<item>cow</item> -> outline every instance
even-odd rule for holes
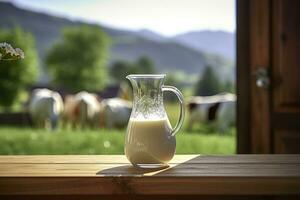
[[[130,116],[132,108],[132,103],[126,100],[119,98],[108,98],[110,99],[106,99],[101,102],[101,106],[100,123],[101,127],[112,128],[123,128],[127,126]]]
[[[64,111],[62,117],[62,124],[65,129],[69,123],[72,127],[73,128],[75,128],[77,123],[77,116],[75,112],[75,108],[77,103],[76,102],[75,96],[76,95],[68,94],[64,96]]]
[[[233,94],[227,93],[224,93],[211,96],[199,96],[193,97],[188,101],[187,105],[189,113],[189,117],[188,128],[192,129],[195,123],[214,123],[217,127],[220,132],[225,132],[229,127],[235,123],[235,114],[236,96]]]
[[[218,129],[221,133],[223,133],[227,131],[229,127],[235,125],[236,115],[236,100],[235,98],[233,99],[229,99],[225,101],[221,102],[221,105],[217,112],[216,125]]]
[[[87,91],[84,91],[80,92],[75,95],[66,95],[65,100],[64,124],[70,122],[74,129],[76,127],[84,128],[89,127],[91,128],[95,128],[100,124],[98,123],[99,119],[100,105],[99,99],[100,99],[96,94],[85,92]]]
[[[57,128],[57,126],[59,118],[63,111],[64,106],[63,103],[62,98],[59,93],[50,90],[45,88],[41,89],[35,89],[32,93],[31,98],[29,104],[29,113],[33,122],[34,126],[38,127],[39,128],[51,128],[52,130]]]
[[[120,82],[120,87],[118,93],[117,97],[118,96],[120,98],[128,101],[132,99],[132,90],[128,84],[124,82],[122,82],[121,84]]]

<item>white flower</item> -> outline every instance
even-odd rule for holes
[[[0,60],[12,60],[23,59],[24,57],[24,52],[19,48],[14,49],[11,45],[5,42],[1,43],[0,44]]]

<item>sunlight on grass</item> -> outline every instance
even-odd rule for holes
[[[81,131],[61,130],[55,132],[47,131],[40,129],[5,127],[0,127],[0,154],[4,155],[21,154],[19,155],[34,154],[124,154],[123,147],[124,149],[124,138],[125,130],[85,130]],[[181,131],[176,135],[177,143],[176,154],[190,154],[194,153],[209,154],[231,154],[235,153],[235,134],[225,135],[219,135],[214,133],[208,134],[203,134],[189,133]]]

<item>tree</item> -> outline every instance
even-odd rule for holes
[[[221,84],[219,80],[219,79],[211,66],[207,66],[202,76],[199,80],[196,86],[196,88],[195,95],[206,96],[214,95],[220,92],[221,90]]]
[[[54,85],[67,88],[68,89],[75,92],[82,90],[86,90],[90,91],[102,89],[105,85],[107,76],[106,65],[109,40],[106,34],[97,26],[80,26],[78,27],[68,27],[63,30],[63,38],[51,48],[47,56],[46,62]]]
[[[143,56],[136,60],[134,63],[123,60],[119,60],[113,63],[110,69],[110,74],[116,81],[120,82],[124,81],[126,76],[129,74],[148,74],[155,73],[156,71],[155,67],[152,61],[152,60],[147,57]]]
[[[125,61],[120,60],[113,63],[110,69],[110,74],[116,81],[120,82],[124,81],[126,76],[132,72],[132,64],[126,61]]]
[[[0,104],[8,109],[18,100],[21,93],[25,91],[26,87],[36,81],[38,71],[37,68],[37,55],[35,47],[35,43],[33,38],[31,34],[25,32],[19,28],[15,28],[11,30],[0,30],[0,41],[5,41],[11,44],[15,47],[19,47],[25,52],[26,56],[24,59],[5,59],[9,57],[4,55],[4,50],[2,51],[2,55],[4,59],[0,60],[0,89],[1,93]],[[4,49],[5,48],[10,48],[5,45]],[[18,49],[16,54],[20,53]]]
[[[156,70],[154,64],[151,59],[145,56],[143,56],[139,58],[136,62],[134,66],[134,69],[132,71],[136,72],[134,73],[147,74],[151,74],[156,72]]]
[[[232,80],[229,79],[225,81],[223,85],[223,91],[226,92],[235,93],[235,88]]]

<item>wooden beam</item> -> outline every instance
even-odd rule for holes
[[[249,11],[250,1],[248,0],[237,0],[237,61],[236,65],[237,71],[236,77],[237,77],[237,114],[237,153],[251,153],[250,121],[250,106],[251,102],[250,93],[250,40],[250,15]]]

